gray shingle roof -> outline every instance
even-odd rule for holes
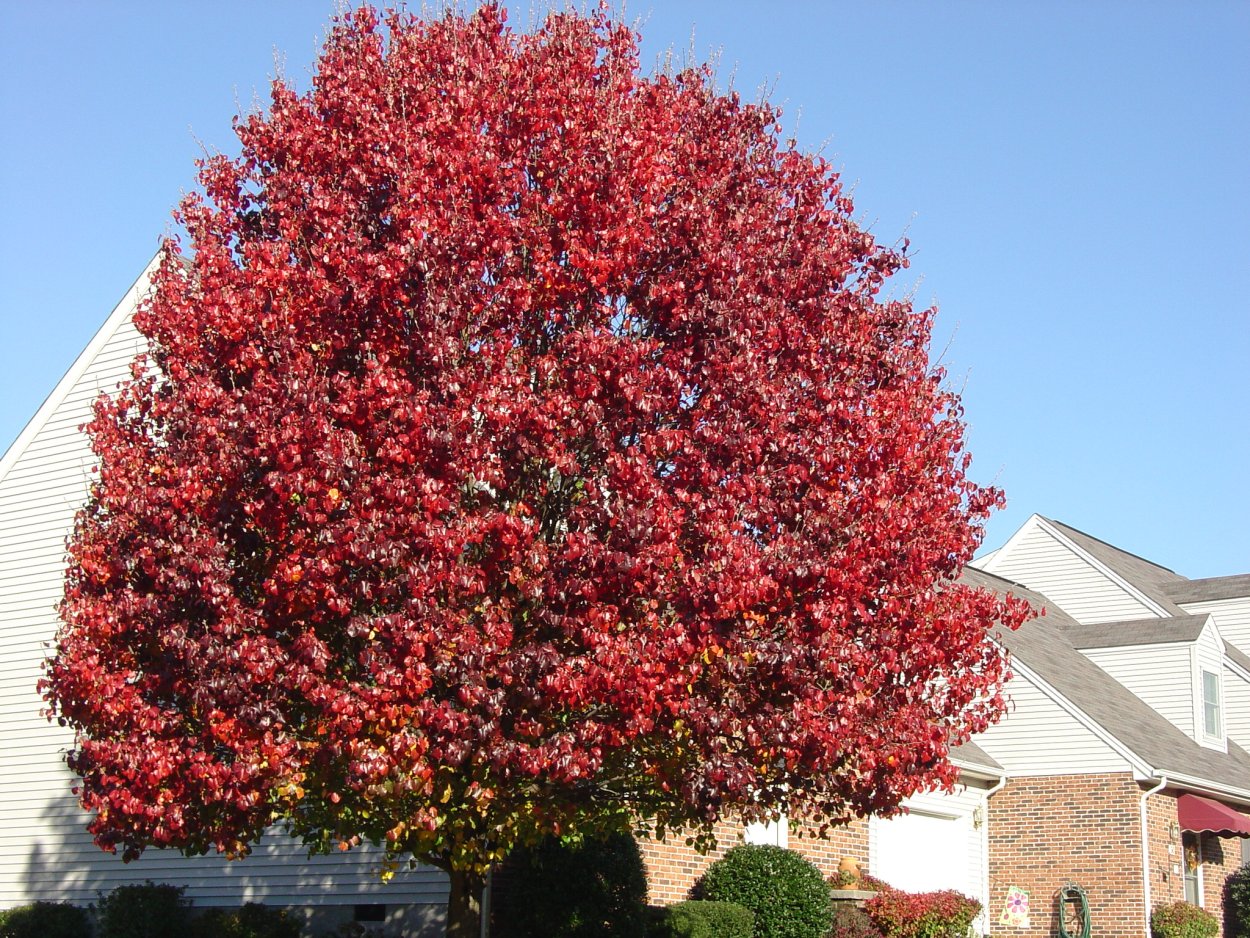
[[[1130,553],[1063,523],[1052,519],[1044,519],[1092,556],[1168,611],[1178,615],[1184,612],[1168,594],[1168,586],[1187,583],[1186,578],[1165,567]]]
[[[1225,640],[1223,646],[1225,655],[1244,670],[1250,673],[1250,657]]]
[[[1209,618],[1208,614],[1196,615],[1184,615],[1165,618],[1154,618],[1081,625],[1063,629],[1064,634],[1076,649],[1190,642],[1198,639]]]
[[[973,742],[968,742],[950,749],[950,759],[973,768],[985,768],[1001,773],[1004,767]]]
[[[1250,754],[1230,740],[1227,753],[1202,747],[1097,666],[1073,646],[1067,634],[1080,625],[1043,596],[981,570],[966,568],[960,581],[1005,594],[1009,592],[1030,602],[1036,609],[1046,608],[1046,614],[1028,622],[1014,632],[1000,632],[997,636],[1013,658],[1031,670],[1151,768],[1159,774],[1179,774],[1239,790],[1250,791]]]
[[[1163,586],[1164,593],[1175,603],[1189,603],[1204,602],[1235,598],[1250,597],[1250,574],[1237,575],[1191,580],[1169,583]]]

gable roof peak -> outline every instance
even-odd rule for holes
[[[1059,520],[1037,515],[1042,520],[1054,527],[1058,528],[1066,535],[1070,536],[1086,549],[1093,545],[1097,545],[1099,549],[1095,556],[1108,551],[1120,557],[1131,559],[1152,568],[1163,575],[1171,575],[1167,578],[1185,582],[1187,578],[1167,567],[1098,538]]]

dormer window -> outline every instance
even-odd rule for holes
[[[1217,738],[1222,738],[1220,679],[1219,673],[1204,670],[1201,673],[1202,681],[1204,732],[1208,737]]]

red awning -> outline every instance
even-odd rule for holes
[[[1243,814],[1219,802],[1192,794],[1182,794],[1178,799],[1178,817],[1181,828],[1185,831],[1218,833],[1225,836],[1231,835],[1250,837],[1250,818]]]

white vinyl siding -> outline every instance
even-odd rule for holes
[[[235,904],[258,899],[277,905],[406,904],[445,903],[446,877],[429,867],[400,873],[387,885],[377,877],[379,858],[365,851],[308,859],[302,845],[280,835],[268,836],[249,859],[232,864],[216,856],[190,858],[153,850],[129,865],[95,848],[85,830],[86,819],[69,792],[73,777],[63,762],[63,751],[72,744],[71,732],[47,722],[36,689],[41,663],[56,632],[66,538],[88,488],[92,455],[79,427],[90,418],[90,405],[100,391],[113,391],[143,341],[127,318],[146,279],[142,277],[0,463],[0,909],[38,900],[96,901],[99,893],[120,884],[148,879],[188,886],[187,894],[198,905]]]
[[[1083,654],[1188,736],[1197,740],[1192,675],[1194,667],[1193,643],[1178,642],[1162,645],[1153,645],[1084,649]]]
[[[1099,569],[1067,542],[1043,526],[1039,519],[1034,518],[1006,545],[979,565],[988,572],[1022,584],[1026,587],[1042,594],[1079,622],[1087,624],[1141,618],[1159,613]]]
[[[1181,607],[1191,614],[1211,614],[1215,621],[1221,638],[1246,655],[1250,657],[1250,596],[1231,599],[1197,603],[1184,603]]]
[[[196,906],[237,905],[250,900],[276,905],[328,905],[367,902],[391,904],[443,904],[447,898],[443,878],[425,869],[399,873],[391,883],[383,883],[378,875],[381,853],[365,849],[342,855],[307,858],[304,848],[277,832],[265,838],[248,859],[232,863],[215,856],[188,858],[166,851],[153,850],[129,864],[98,850],[84,832],[85,816],[68,793],[71,773],[63,767],[58,771],[13,776],[24,796],[0,805],[0,908],[41,900],[88,904],[118,885],[150,880],[188,886],[187,893]]]
[[[972,740],[1012,775],[1043,776],[1130,771],[1129,762],[1025,677],[1017,673],[1008,683],[1006,691],[1011,701],[1007,716]]]
[[[1231,667],[1224,667],[1223,684],[1225,711],[1224,716],[1226,737],[1245,749],[1250,750],[1250,681]]]

